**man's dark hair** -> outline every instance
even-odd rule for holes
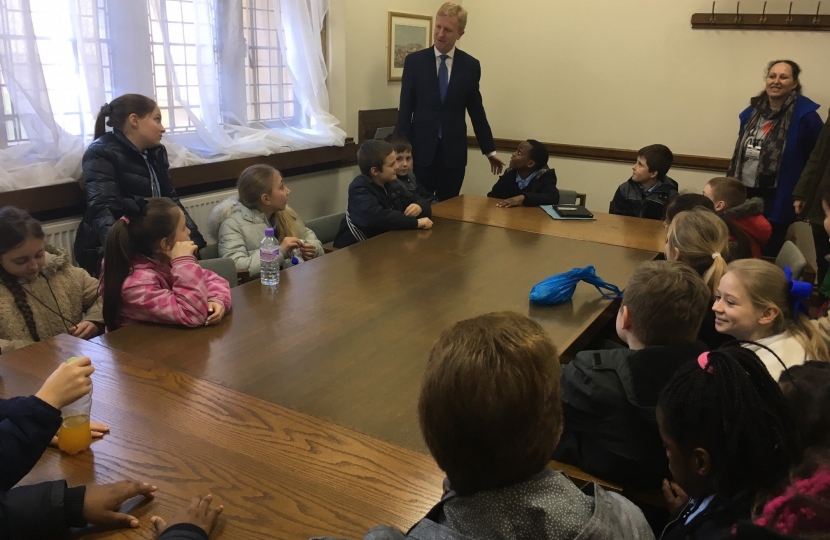
[[[661,181],[665,178],[667,173],[673,164],[673,155],[671,151],[667,146],[660,144],[655,144],[641,148],[638,153],[638,157],[643,157],[645,160],[650,172],[657,172],[657,179]]]
[[[371,168],[382,170],[385,160],[394,150],[393,146],[388,142],[379,140],[368,140],[362,144],[357,153],[357,159],[359,168],[363,174],[371,178]]]
[[[547,166],[549,159],[549,152],[544,144],[534,139],[528,139],[527,142],[531,145],[530,158],[535,164],[535,170],[541,169]]]
[[[396,133],[393,133],[385,138],[384,140],[392,145],[394,150],[396,153],[407,152],[412,152],[412,146],[408,139]]]

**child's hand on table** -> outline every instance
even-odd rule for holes
[[[422,208],[417,203],[412,203],[405,209],[404,214],[409,217],[418,217],[422,212]]]
[[[506,208],[520,206],[522,205],[525,199],[525,195],[517,195],[519,196],[512,197],[499,202],[498,202],[496,206],[502,208]]]
[[[428,218],[419,218],[418,221],[418,229],[422,229],[427,230],[432,228],[433,224],[433,222]]]
[[[225,310],[223,304],[215,301],[208,301],[208,317],[205,323],[206,326],[211,325],[218,324],[221,320],[225,314]]]
[[[204,497],[196,496],[191,501],[189,507],[180,509],[171,521],[170,526],[181,524],[191,524],[201,528],[209,535],[214,527],[219,516],[225,508],[221,505],[212,509],[210,507],[212,500],[212,495],[208,495]],[[155,528],[156,538],[160,537],[168,527],[167,523],[160,516],[154,516],[150,518]]]

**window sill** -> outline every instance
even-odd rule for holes
[[[278,169],[287,177],[306,173],[333,169],[353,165],[356,161],[357,146],[352,139],[347,139],[343,147],[330,146],[241,159],[169,169],[175,187],[180,196],[232,187],[241,171],[254,164],[268,164]],[[78,182],[65,183],[12,191],[0,192],[0,206],[15,206],[25,210],[42,220],[53,219],[82,214],[85,207],[85,200],[83,192]]]

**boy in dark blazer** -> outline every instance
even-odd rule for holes
[[[349,186],[347,210],[333,245],[337,248],[343,248],[391,230],[428,229],[432,227],[430,203],[410,193],[397,178],[395,170],[395,153],[392,145],[386,141],[370,140],[363,143],[357,154],[358,164],[362,174],[355,178]]]
[[[560,196],[556,186],[557,180],[554,169],[547,169],[549,153],[546,147],[538,141],[530,139],[522,142],[511,156],[510,167],[499,179],[487,196],[491,198],[505,199],[497,203],[497,207],[534,206],[558,204]]]
[[[434,36],[435,46],[408,55],[405,60],[400,98],[397,132],[412,143],[415,175],[424,187],[441,201],[458,195],[463,182],[467,160],[467,132],[465,111],[469,112],[474,131],[482,151],[490,159],[492,172],[500,175],[505,164],[496,154],[492,133],[487,120],[479,87],[481,68],[479,61],[468,54],[455,48],[455,42],[463,36],[468,13],[459,5],[448,2],[440,7],[436,17]]]

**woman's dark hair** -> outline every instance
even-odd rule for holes
[[[156,102],[151,98],[138,94],[124,94],[103,105],[98,114],[95,124],[94,139],[98,139],[106,132],[105,125],[121,130],[132,113],[141,118],[145,117],[153,112],[157,106]],[[105,122],[106,117],[110,119]]]
[[[802,365],[794,366],[789,368],[786,375],[782,375],[779,383],[784,395],[792,408],[805,447],[821,447],[830,449],[830,362],[811,360]]]
[[[45,236],[40,223],[26,212],[16,207],[9,206],[0,209],[0,257],[30,238],[42,240]],[[0,280],[9,290],[13,296],[16,306],[23,317],[33,341],[41,341],[39,336],[31,307],[28,302],[27,296],[17,277],[7,272],[0,265]]]
[[[764,73],[765,79],[774,65],[781,63],[785,63],[791,67],[793,78],[797,83],[792,92],[796,94],[802,94],[803,90],[800,80],[801,67],[797,63],[791,60],[774,60],[769,62]],[[753,106],[757,105],[759,101],[766,95],[766,89],[763,89],[756,97],[751,100]]]
[[[142,202],[143,209],[130,200],[123,208],[114,209],[112,214],[129,218],[129,223],[124,219],[117,219],[107,235],[104,255],[103,274],[104,289],[103,293],[103,313],[105,325],[110,332],[117,329],[117,320],[122,304],[121,290],[124,282],[131,273],[134,258],[140,255],[150,258],[156,257],[160,241],[165,238],[173,238],[178,224],[178,206],[169,198],[153,198]]]
[[[801,446],[795,420],[779,386],[753,351],[735,346],[709,352],[704,369],[696,361],[680,368],[659,395],[658,408],[662,416],[661,426],[665,434],[672,439],[686,452],[701,447],[709,452],[712,462],[712,485],[714,493],[730,498],[745,488],[754,492],[772,488],[787,477],[790,468],[801,460]]]
[[[674,198],[667,206],[665,212],[665,222],[670,224],[676,215],[684,211],[690,211],[695,208],[703,207],[715,213],[714,204],[708,197],[698,193],[683,193]],[[721,216],[721,218],[727,226],[729,234],[729,246],[728,253],[723,255],[727,262],[745,258],[752,258],[752,250],[750,241],[746,234],[729,218]],[[702,271],[708,268],[710,262],[707,259],[705,266]],[[700,272],[701,268],[694,267]]]

